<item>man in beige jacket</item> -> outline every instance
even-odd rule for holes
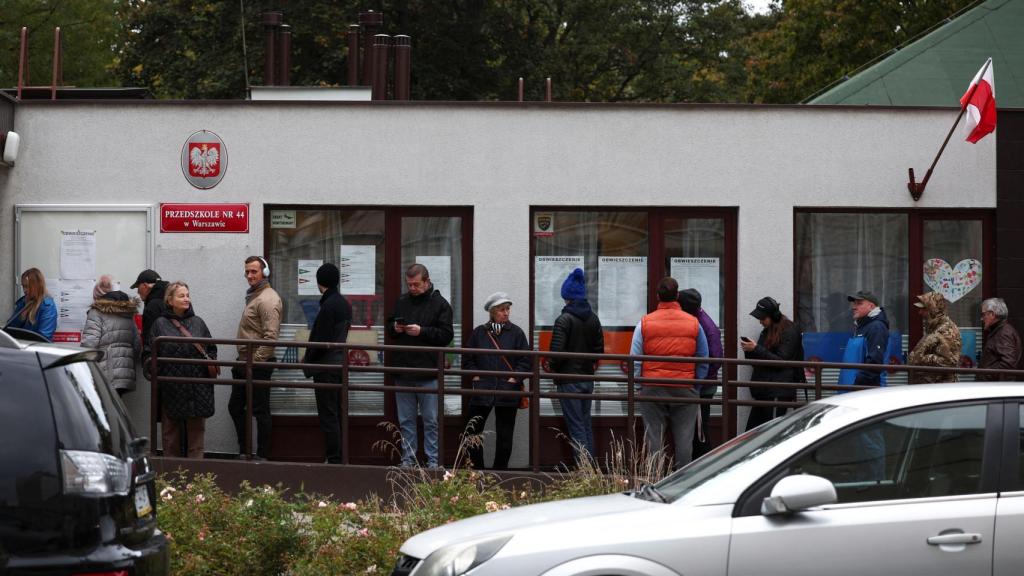
[[[277,340],[282,316],[282,299],[269,283],[270,268],[266,260],[258,256],[250,256],[245,261],[244,274],[249,286],[245,298],[245,305],[238,327],[237,338],[255,340]],[[270,388],[253,384],[253,413],[257,424],[256,447],[257,459],[265,459],[269,451],[271,436]],[[232,389],[228,407],[237,433],[240,454],[245,455],[245,439],[250,424],[247,418],[247,398],[245,385],[235,385]],[[273,346],[251,347],[247,345],[238,345],[238,361],[246,361],[252,349],[254,362],[272,362],[276,360]],[[251,373],[254,381],[270,380],[274,368],[254,368]],[[246,379],[245,367],[232,367],[233,379]]]

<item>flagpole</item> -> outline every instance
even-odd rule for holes
[[[957,126],[965,113],[969,102],[973,96],[991,63],[991,58],[989,58],[978,75],[978,82],[974,82],[965,98],[958,115],[928,170],[923,180],[919,183],[915,182],[915,175],[913,167],[908,169],[909,176],[908,189],[911,194],[914,201],[918,201],[921,197],[936,165]]]

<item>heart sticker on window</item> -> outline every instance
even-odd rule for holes
[[[955,267],[951,267],[949,263],[940,258],[931,258],[924,263],[924,281],[932,290],[941,293],[949,303],[953,303],[960,299],[981,283],[982,275],[982,266],[980,261],[976,259],[965,259],[957,263]]]

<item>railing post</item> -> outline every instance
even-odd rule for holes
[[[349,356],[347,344],[342,344],[343,357],[342,362],[342,368],[340,408],[340,426],[342,434],[341,444],[342,458],[342,464],[345,465],[349,464],[349,450],[350,442],[349,419],[349,395],[348,390],[350,373],[349,368]]]
[[[735,436],[735,427],[731,413],[731,409],[728,372],[730,367],[735,364],[723,362],[720,369],[721,394],[722,398],[722,413],[721,417],[722,425],[722,439],[723,443]]]
[[[159,383],[157,373],[158,366],[157,359],[159,347],[154,341],[149,361],[150,366],[151,400],[150,413],[151,417],[150,436],[152,451],[155,454],[158,445],[157,430],[157,425],[160,415],[157,408],[159,401]]]
[[[823,394],[822,390],[823,378],[823,370],[820,366],[816,366],[814,370],[815,372],[815,400],[820,400]]]
[[[444,448],[444,393],[445,383],[444,379],[445,351],[438,351],[438,358],[437,389],[436,393],[437,411],[437,435],[438,465],[444,467],[444,457],[445,453]],[[424,440],[426,440],[426,432],[424,429]]]
[[[539,472],[540,468],[540,459],[539,406],[540,398],[539,394],[541,357],[538,353],[532,356],[532,374],[530,386],[531,393],[529,411],[529,428],[531,448],[530,452],[531,464],[531,468],[533,472]]]
[[[630,445],[634,447],[636,442],[635,431],[635,376],[634,371],[635,369],[634,360],[631,356],[627,361],[627,430],[630,440]]]
[[[253,414],[254,389],[253,388],[253,360],[254,350],[252,344],[247,344],[247,355],[245,367],[246,413],[246,417],[244,427],[244,441],[245,459],[252,460],[253,454],[251,433]]]

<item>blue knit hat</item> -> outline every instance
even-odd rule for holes
[[[571,300],[573,301],[586,299],[586,283],[583,270],[577,267],[566,279],[563,283],[561,289],[561,295],[564,300]]]

